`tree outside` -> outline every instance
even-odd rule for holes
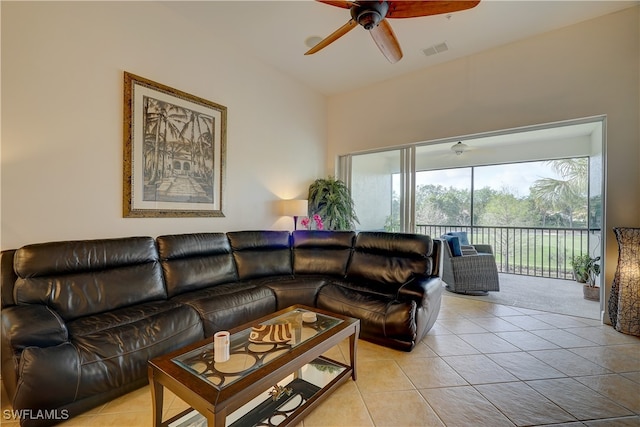
[[[452,185],[446,186],[438,183],[420,184],[416,186],[415,204],[416,208],[416,224],[425,224],[459,226],[471,226],[471,212],[473,211],[473,225],[478,226],[581,228],[587,228],[588,186],[588,158],[573,158],[540,162],[549,166],[550,176],[541,176],[529,185],[526,194],[522,195],[518,189],[503,184],[499,188],[486,186],[474,189],[473,210],[471,204],[471,182],[466,189]],[[394,191],[392,214],[387,222],[390,227],[396,227],[392,218],[398,218],[399,204],[399,195]],[[526,168],[526,163],[519,166]],[[485,167],[475,167],[480,170]]]
[[[503,265],[503,271],[513,271],[524,267],[542,270],[553,268],[569,271],[570,256],[565,255],[569,249],[580,248],[586,243],[572,233],[566,233],[565,229],[586,229],[588,224],[588,158],[573,158],[540,162],[534,162],[539,170],[547,170],[548,174],[541,173],[537,178],[528,182],[491,180],[491,174],[499,175],[500,166],[476,167],[473,176],[484,176],[484,182],[492,183],[473,190],[473,210],[471,204],[471,173],[468,174],[468,186],[461,181],[448,185],[443,171],[430,171],[424,175],[434,182],[418,184],[415,189],[416,224],[447,227],[492,227],[491,242],[494,246],[497,261]],[[394,193],[392,212],[387,221],[386,230],[399,230],[399,196]],[[528,162],[516,165],[521,168],[532,167]],[[476,242],[484,240],[478,233],[475,237]],[[563,230],[554,233],[554,229]],[[440,175],[443,179],[438,183]],[[520,229],[516,233],[513,228]]]

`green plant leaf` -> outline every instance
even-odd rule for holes
[[[316,214],[320,215],[327,230],[353,230],[359,221],[355,213],[354,203],[351,197],[349,190],[344,182],[333,177],[329,177],[325,179],[317,179],[309,186],[308,201],[308,210],[309,216]]]

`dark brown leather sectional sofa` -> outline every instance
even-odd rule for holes
[[[22,410],[21,425],[47,425],[57,422],[54,418],[73,416],[147,383],[147,360],[293,304],[314,306],[361,319],[361,338],[408,352],[424,337],[435,321],[440,308],[442,289],[439,267],[440,242],[423,235],[371,232],[283,231],[250,231],[192,234],[58,242],[28,245],[16,250],[3,251],[1,256],[2,380],[15,410]]]

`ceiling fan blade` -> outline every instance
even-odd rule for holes
[[[454,1],[424,0],[422,1],[388,1],[389,9],[386,18],[407,18],[442,14],[455,12],[472,8],[478,5],[480,2],[479,0],[471,1]]]
[[[317,44],[305,53],[305,55],[309,55],[317,52],[335,41],[344,35],[357,26],[357,22],[355,20],[351,19],[344,25],[322,40]]]
[[[390,63],[395,63],[401,59],[403,55],[401,48],[391,26],[387,20],[383,19],[379,24],[379,25],[370,30],[371,35],[376,44],[385,57],[389,60]]]
[[[349,9],[353,6],[357,5],[357,3],[356,2],[348,1],[341,1],[321,0],[315,0],[319,2],[330,5],[347,9]]]

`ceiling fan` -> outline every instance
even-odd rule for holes
[[[304,54],[309,55],[315,53],[337,40],[351,30],[358,24],[362,26],[369,31],[374,41],[385,57],[392,63],[399,61],[403,56],[401,48],[387,18],[409,18],[457,12],[475,7],[481,1],[461,1],[457,0],[449,1],[432,0],[412,1],[367,1],[361,0],[349,1],[316,0],[322,3],[350,10],[351,18],[348,22],[321,41]]]

